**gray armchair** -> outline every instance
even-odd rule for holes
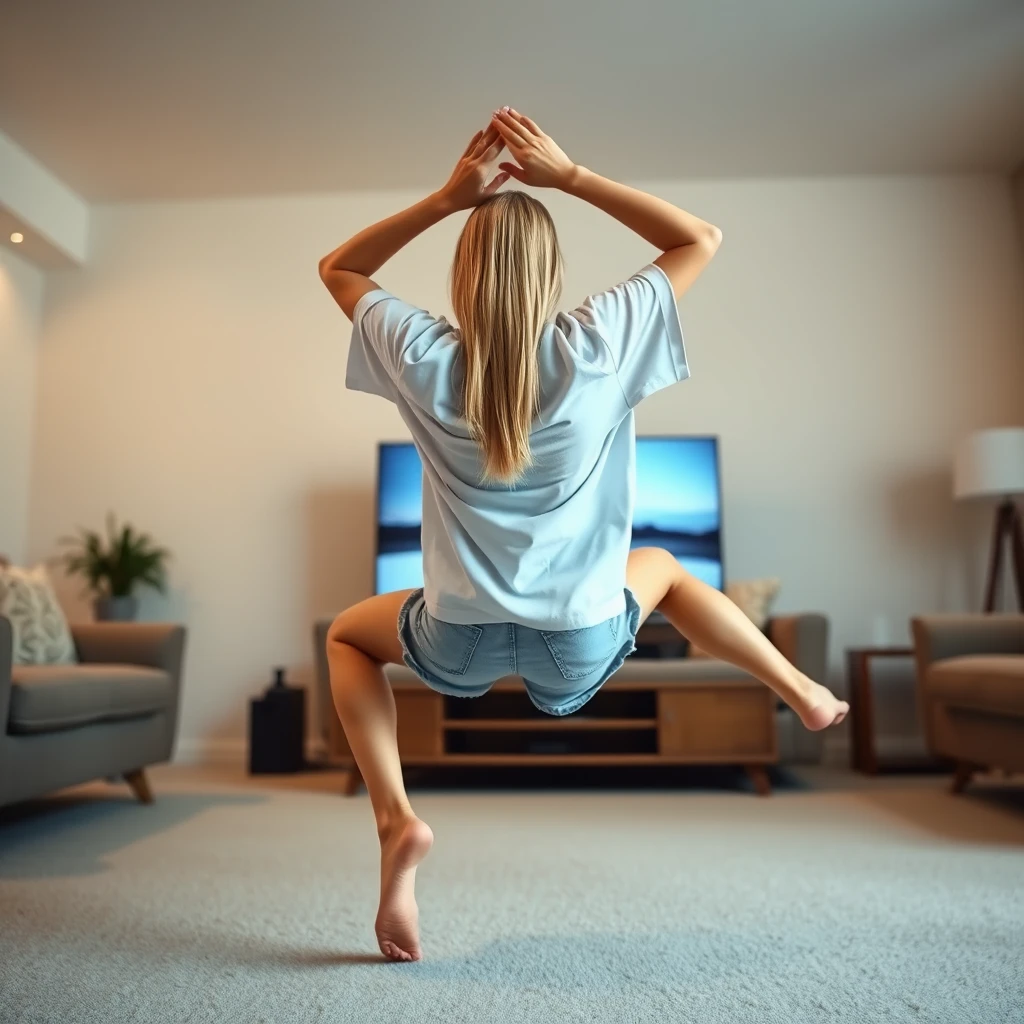
[[[186,630],[174,624],[94,623],[71,626],[79,660],[77,664],[12,666],[12,629],[8,618],[0,617],[0,777],[0,806],[28,799],[59,788],[104,777],[123,776],[139,799],[149,803],[153,798],[143,770],[149,765],[170,760],[176,732]]]
[[[934,754],[954,759],[958,765],[952,788],[959,793],[979,768],[1000,768],[1010,772],[1024,771],[1024,615],[936,615],[912,619],[921,715],[929,748]]]

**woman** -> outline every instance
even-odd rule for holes
[[[629,551],[633,501],[634,408],[646,395],[689,376],[676,303],[713,257],[723,237],[717,228],[661,200],[577,166],[531,119],[505,106],[473,137],[445,186],[419,203],[359,233],[321,261],[320,276],[353,325],[346,386],[395,401],[416,442],[424,467],[423,526],[424,589],[371,597],[337,616],[329,633],[328,652],[333,699],[370,796],[381,844],[381,902],[375,926],[379,947],[390,960],[421,959],[413,878],[433,839],[429,826],[414,815],[404,788],[397,746],[394,700],[382,666],[405,661],[429,686],[450,696],[479,697],[498,677],[519,673],[535,706],[552,715],[567,715],[585,704],[631,652],[639,624],[657,608],[685,635],[711,655],[730,661],[760,679],[796,710],[806,727],[818,730],[842,720],[849,707],[795,669],[728,598],[689,575],[672,555],[656,547]],[[510,176],[531,186],[561,189],[609,213],[662,252],[628,281],[588,299],[572,313],[555,315],[563,269],[554,226],[545,206],[523,192],[496,192]],[[385,292],[369,276],[425,228],[464,208],[472,210],[457,244],[450,288],[459,328]],[[495,161],[505,147],[513,158],[488,182]]]

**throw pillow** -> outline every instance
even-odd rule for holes
[[[77,662],[77,655],[66,618],[54,592],[45,566],[41,565],[31,569],[9,566],[0,568],[0,613],[11,621],[13,636],[13,664],[56,664]]]
[[[781,581],[775,577],[765,579],[733,582],[726,585],[725,593],[747,616],[760,630],[764,629],[770,616],[771,607],[781,587]],[[704,658],[711,657],[694,644],[690,644],[688,657]]]

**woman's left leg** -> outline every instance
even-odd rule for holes
[[[380,950],[393,960],[420,960],[418,914],[414,891],[416,867],[430,849],[433,838],[430,828],[414,814],[405,790],[397,743],[395,701],[382,667],[387,663],[402,663],[402,650],[397,631],[398,614],[410,590],[372,597],[339,614],[328,631],[327,650],[332,696],[354,758],[366,783],[381,845],[381,899],[375,927]]]
[[[659,548],[640,548],[629,552],[627,564],[627,583],[640,605],[643,619],[657,607],[679,631],[710,654],[740,667],[765,683],[796,711],[807,729],[818,730],[841,723],[849,709],[849,704],[836,698],[827,688],[808,678],[787,660],[728,597],[694,577],[666,550]]]

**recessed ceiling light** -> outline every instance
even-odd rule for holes
[[[24,238],[23,234],[20,232],[13,232],[10,237],[11,241],[16,244],[23,242]]]

